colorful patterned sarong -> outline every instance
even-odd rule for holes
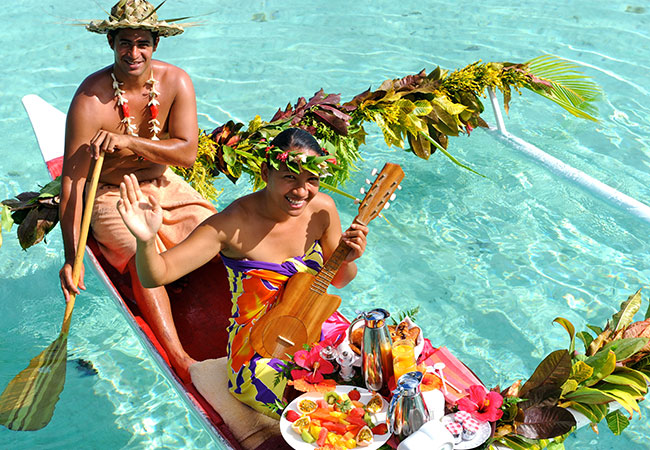
[[[289,258],[280,264],[255,261],[230,259],[222,255],[222,260],[227,270],[232,296],[232,314],[228,328],[229,340],[227,349],[229,389],[232,394],[242,402],[267,415],[278,418],[266,405],[282,399],[287,381],[285,377],[276,385],[276,376],[284,366],[282,360],[274,358],[264,358],[255,352],[249,341],[252,326],[275,302],[288,278],[298,272],[318,273],[323,264],[322,248],[317,240],[302,257]]]

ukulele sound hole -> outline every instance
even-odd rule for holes
[[[263,339],[266,351],[274,357],[283,358],[286,353],[292,354],[296,351],[301,349],[303,344],[307,343],[308,337],[307,330],[302,321],[292,316],[280,316],[273,323],[268,325],[264,331]]]

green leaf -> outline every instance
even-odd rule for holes
[[[14,221],[11,215],[11,209],[6,205],[2,204],[2,208],[0,211],[0,227],[6,231],[10,231],[14,223]]]
[[[223,152],[223,156],[225,163],[229,166],[234,166],[237,160],[237,155],[233,148],[227,145],[223,145],[222,148]]]
[[[574,339],[575,332],[575,328],[571,322],[566,319],[561,317],[557,317],[553,322],[557,323],[563,326],[570,336],[570,340],[569,353],[573,354],[575,347],[575,337]]]
[[[571,370],[571,359],[568,350],[557,350],[548,355],[538,366],[532,375],[521,388],[519,396],[523,398],[526,397],[526,393],[543,385],[553,386],[559,388],[563,385],[568,378]]]
[[[437,142],[425,133],[420,134],[424,137],[454,163],[459,166],[463,168],[480,176],[485,178],[485,176],[474,170],[468,166],[461,163],[457,160],[445,149]]]
[[[568,394],[563,398],[571,401],[576,402],[592,405],[593,404],[606,404],[612,401],[616,401],[618,399],[613,396],[609,394],[596,389],[585,387],[581,387],[575,391]]]
[[[600,389],[602,391],[620,398],[630,403],[631,407],[634,411],[640,412],[640,411],[636,402],[644,399],[644,395],[638,392],[635,387],[602,382],[593,387]],[[621,402],[624,407],[625,405]]]
[[[258,130],[262,125],[262,121],[260,116],[258,115],[257,115],[249,122],[247,132],[251,134]]]
[[[583,342],[585,351],[586,351],[593,340],[593,336],[589,333],[585,331],[581,331],[576,334],[576,338],[577,336]]]
[[[567,406],[582,414],[592,423],[599,423],[606,415],[608,411],[608,407],[607,404],[588,404],[582,403],[572,402]]]
[[[565,450],[564,442],[560,442],[552,441],[547,445],[546,449],[549,450]]]
[[[645,378],[640,372],[629,369],[631,372],[625,372],[617,370],[613,373],[603,379],[603,382],[615,385],[620,385],[629,387],[635,390],[637,394],[644,396],[647,392],[647,386]]]
[[[59,176],[47,184],[40,190],[39,194],[39,198],[54,197],[60,195],[61,187],[61,176]]]
[[[650,339],[642,337],[640,338],[628,338],[615,340],[603,346],[600,350],[601,352],[611,350],[616,354],[616,362],[627,359],[645,347]]]
[[[634,316],[641,306],[641,294],[640,296],[641,288],[634,294],[629,296],[627,300],[621,303],[620,311],[613,315],[610,324],[610,328],[616,332],[632,323]]]
[[[603,333],[604,330],[601,328],[597,326],[591,325],[587,325],[587,329],[588,328],[594,332],[597,336]]]
[[[600,351],[593,356],[586,359],[584,362],[593,368],[593,373],[591,377],[585,381],[585,386],[591,386],[609,375],[614,371],[616,363],[616,356],[613,351],[607,350],[609,351]]]
[[[576,380],[572,379],[568,379],[562,386],[562,390],[561,395],[563,396],[570,392],[571,392],[575,391],[578,387],[578,383]]]
[[[593,374],[593,368],[583,361],[576,361],[572,366],[570,375],[570,379],[575,380],[578,384],[590,378]]]
[[[513,435],[509,435],[511,436],[506,436],[496,441],[514,450],[541,450],[540,446],[533,442],[530,442],[524,439]]]
[[[627,417],[618,410],[616,410],[606,415],[607,424],[610,430],[616,435],[620,435],[625,428],[629,425],[629,421]]]
[[[543,55],[527,62],[526,64],[530,73],[550,83],[550,86],[541,87],[533,84],[524,86],[534,92],[554,102],[575,116],[595,121],[598,121],[592,114],[596,114],[596,109],[593,103],[601,97],[602,91],[600,87],[583,74],[575,70],[579,66],[551,55]]]
[[[426,100],[419,100],[415,102],[415,107],[412,113],[418,116],[425,116],[429,114],[433,109],[430,102]]]

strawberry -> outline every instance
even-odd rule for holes
[[[293,422],[301,417],[299,413],[293,410],[289,410],[285,415],[285,416],[288,421],[293,423]]]
[[[359,400],[361,396],[360,392],[356,389],[354,389],[348,392],[348,397],[353,401],[359,401]]]

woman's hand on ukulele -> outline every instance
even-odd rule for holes
[[[147,197],[141,192],[137,178],[132,174],[124,176],[124,180],[120,185],[120,199],[117,203],[117,208],[125,224],[132,234],[140,241],[146,242],[154,239],[162,223],[162,209],[156,198],[150,195]]]
[[[353,223],[342,235],[342,239],[351,249],[346,258],[345,261],[350,262],[355,260],[362,256],[365,250],[367,242],[368,227],[358,223]]]

